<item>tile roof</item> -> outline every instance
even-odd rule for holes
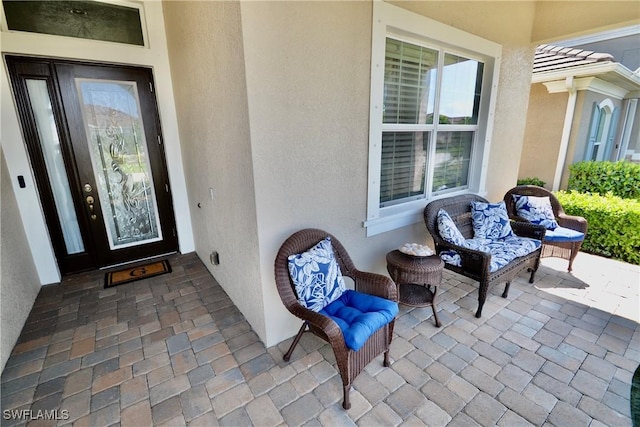
[[[537,46],[535,53],[533,71],[534,74],[543,72],[554,71],[571,68],[583,65],[605,62],[615,62],[612,55],[605,53],[601,53],[568,47],[564,47],[548,45],[542,45]]]

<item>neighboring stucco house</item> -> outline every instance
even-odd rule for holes
[[[139,46],[2,29],[1,53],[145,66],[153,70],[180,252],[196,252],[266,345],[271,346],[295,334],[299,325],[282,306],[274,284],[273,261],[282,240],[300,228],[319,227],[338,235],[360,269],[385,272],[385,253],[405,243],[428,240],[420,212],[430,199],[463,192],[479,193],[497,201],[517,180],[525,128],[535,45],[603,29],[640,23],[640,12],[635,1],[513,1],[336,2],[120,1],[142,9],[146,44]],[[36,188],[5,65],[0,75],[2,134],[1,321],[2,367],[42,285],[60,282],[61,277]],[[426,96],[407,98],[397,95],[406,89]],[[220,265],[209,263],[209,253],[220,253]],[[410,70],[417,65],[422,71],[418,83]]]
[[[582,160],[608,161],[629,161],[640,162],[640,109],[637,102],[640,97],[640,27],[633,26],[624,31],[612,32],[619,37],[608,39],[606,43],[598,40],[582,40],[581,44],[572,43],[568,46],[539,45],[536,49],[523,150],[520,162],[519,178],[536,177],[546,182],[547,187],[554,190],[567,188],[569,176],[569,165]],[[586,48],[601,48],[613,53],[598,53]]]

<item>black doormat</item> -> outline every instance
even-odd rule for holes
[[[108,288],[132,282],[139,280],[157,276],[172,272],[171,267],[168,260],[164,260],[142,265],[140,265],[123,269],[105,274],[105,283],[104,287]]]

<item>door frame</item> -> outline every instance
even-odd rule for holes
[[[7,54],[6,59],[16,102],[23,125],[23,130],[40,196],[40,200],[59,268],[63,275],[128,263],[177,251],[177,235],[161,125],[154,88],[153,70],[146,67],[91,63],[50,58],[34,58]],[[152,190],[161,240],[122,248],[113,248],[107,241],[108,230],[102,219],[103,213],[97,199],[95,205],[98,218],[91,221],[84,201],[87,194],[82,190],[85,183],[91,182],[95,191],[89,190],[91,195],[99,200],[98,187],[94,174],[95,165],[89,157],[89,148],[84,123],[85,118],[77,98],[79,94],[75,84],[76,76],[109,82],[113,81],[134,82],[138,92],[140,113],[143,120],[146,150],[153,184]],[[28,80],[45,81],[64,165],[64,172],[68,179],[68,189],[84,248],[82,252],[69,254],[65,242],[62,223],[53,190],[54,186],[45,161],[45,152],[33,111],[33,106],[27,85]]]
[[[182,157],[173,89],[163,22],[163,11],[161,2],[143,1],[147,19],[161,24],[148,27],[148,46],[143,48],[116,43],[99,42],[94,40],[66,38],[42,34],[2,31],[2,54],[50,57],[84,61],[152,67],[156,81],[156,95],[162,121],[169,177],[173,192],[174,210],[179,241],[179,251],[183,253],[193,252],[195,247],[189,201]],[[37,274],[41,285],[59,283],[61,278],[43,215],[14,101],[12,96],[2,96],[0,100],[1,106],[0,110],[2,125],[0,141],[7,165],[7,170],[25,233],[32,263]],[[3,60],[4,69],[0,73],[0,93],[12,94],[6,66]],[[23,177],[25,185],[20,187],[17,176]]]

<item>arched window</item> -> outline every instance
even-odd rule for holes
[[[606,99],[598,103],[594,103],[592,112],[590,128],[587,147],[585,154],[585,160],[601,161],[610,159],[614,143],[618,110],[610,99]]]

